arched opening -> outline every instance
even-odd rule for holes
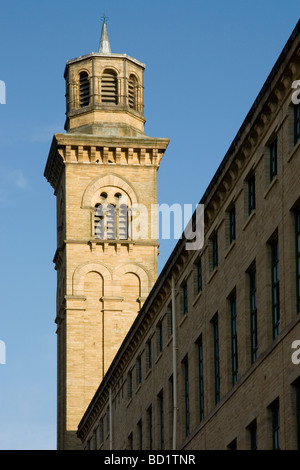
[[[111,188],[106,188],[106,192],[101,191],[100,198],[100,203],[95,204],[94,223],[94,236],[100,239],[117,240],[115,239],[124,240],[128,239],[128,196],[123,192],[116,191],[116,188]]]
[[[118,103],[118,80],[116,72],[112,70],[105,70],[102,76],[101,85],[101,102],[104,103],[109,104],[113,104],[117,105]]]
[[[137,89],[137,80],[135,76],[131,74],[128,81],[128,103],[130,108],[137,110],[138,108]]]
[[[79,101],[80,107],[84,107],[89,105],[90,97],[90,85],[88,73],[84,71],[79,74]]]

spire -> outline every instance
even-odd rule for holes
[[[107,17],[106,18],[105,12],[103,18],[103,23],[102,27],[100,43],[99,48],[99,52],[105,54],[110,54],[111,52],[108,36],[107,29],[106,21]]]

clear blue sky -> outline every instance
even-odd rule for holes
[[[11,0],[0,4],[0,80],[4,80],[7,88],[6,105],[0,105],[0,239],[1,259],[0,282],[1,289],[0,338],[6,345],[7,362],[0,366],[0,449],[56,449],[56,352],[55,315],[56,275],[52,261],[55,251],[56,238],[55,197],[43,174],[53,132],[63,132],[65,114],[65,88],[63,72],[67,60],[98,50],[103,12],[108,15],[108,31],[112,52],[125,53],[145,63],[145,96],[146,134],[156,137],[169,137],[171,141],[158,174],[158,201],[167,203],[196,204],[200,199],[297,22],[300,15],[300,0],[211,0],[153,0],[149,1],[99,0]],[[160,270],[167,259],[175,242],[162,241],[159,262]]]

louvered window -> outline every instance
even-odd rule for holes
[[[131,75],[129,78],[128,83],[128,101],[129,107],[133,109],[137,109],[137,81],[135,76]]]
[[[79,76],[79,99],[80,107],[84,107],[89,105],[90,95],[90,86],[88,74],[87,72],[81,72]]]
[[[101,86],[101,99],[102,103],[113,104],[118,104],[118,82],[116,73],[113,71],[108,71],[108,70],[103,73],[102,77]]]

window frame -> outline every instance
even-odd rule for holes
[[[249,176],[247,180],[248,192],[248,217],[256,208],[256,190],[255,185],[256,187],[255,180],[255,173],[254,173]]]
[[[258,338],[257,315],[257,277],[256,264],[248,271],[249,279],[249,290],[250,312],[250,336],[251,358],[251,364],[253,364],[258,356]]]
[[[277,176],[278,172],[278,143],[277,136],[271,143],[269,146],[269,152],[270,172],[270,181],[271,183],[276,176]]]
[[[280,332],[280,290],[279,267],[279,250],[278,235],[270,242],[271,248],[271,278],[272,300],[272,326],[273,340],[277,337]]]
[[[236,294],[235,290],[229,298],[230,308],[230,313],[231,335],[231,352],[232,374],[232,385],[235,385],[238,379],[238,350],[237,327],[237,307]]]

